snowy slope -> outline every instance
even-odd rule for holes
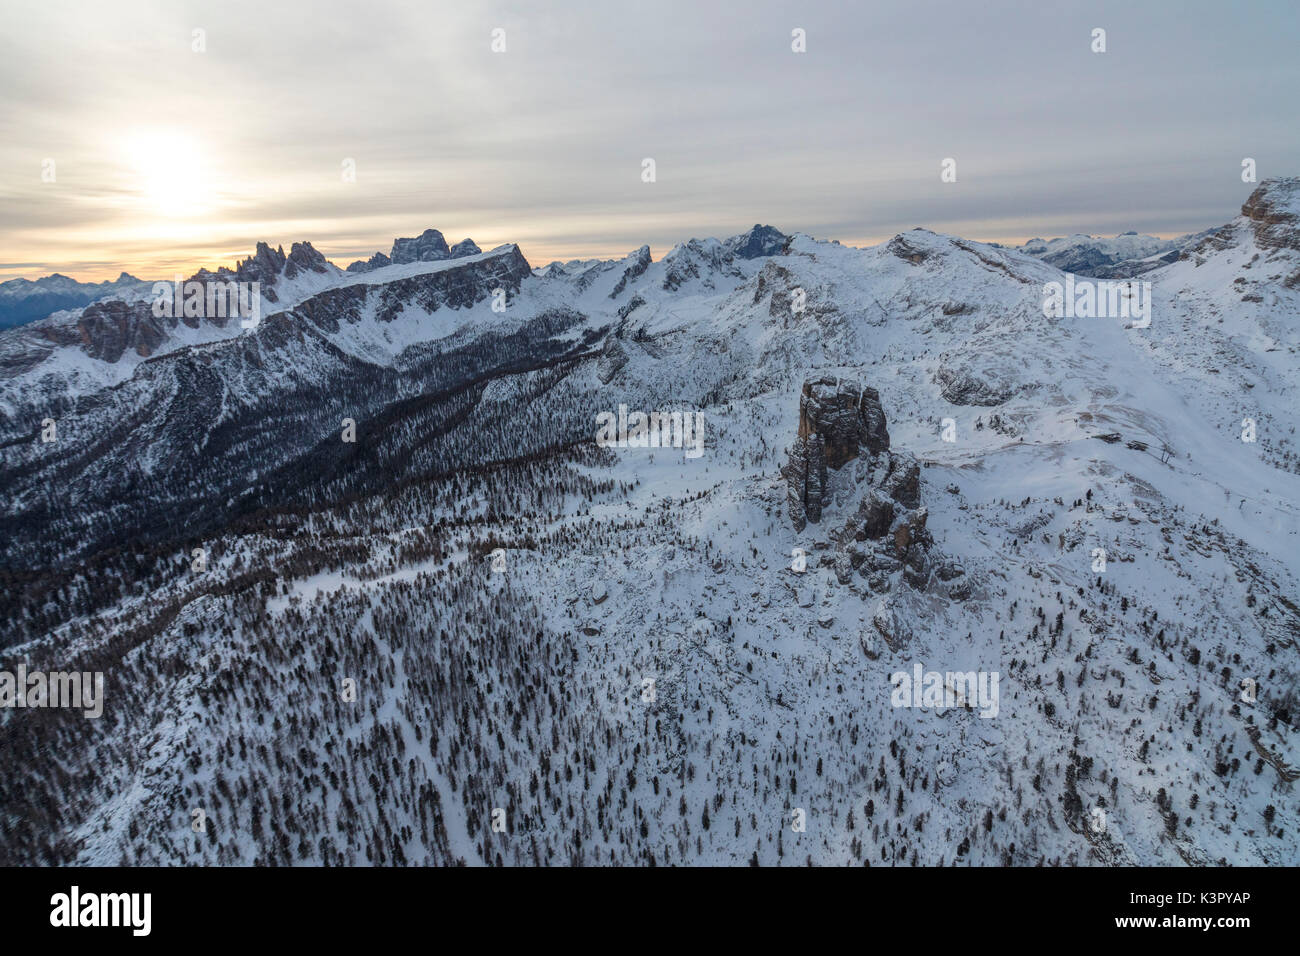
[[[0,792],[11,816],[38,821],[47,805],[64,807],[63,822],[0,846],[0,859],[148,863],[1022,864],[1295,864],[1300,742],[1296,735],[1300,484],[1288,416],[1297,382],[1296,182],[1266,182],[1239,217],[1151,271],[1152,324],[1142,329],[1113,318],[1044,318],[1044,286],[1066,275],[1042,257],[915,229],[865,250],[758,227],[740,237],[686,241],[655,262],[644,248],[621,260],[528,267],[518,248],[337,276],[239,337],[188,343],[98,383],[63,355],[43,366],[51,394],[80,396],[62,407],[58,449],[34,445],[29,371],[4,380],[7,566],[37,569],[9,599],[4,659],[103,666],[110,676],[108,721],[34,724],[2,711],[21,768]],[[800,433],[803,383],[823,379],[875,388],[888,425],[889,456],[862,453],[828,475],[821,518],[795,530],[784,471]],[[886,469],[916,459],[920,507],[906,517],[925,554],[902,567],[879,545],[846,535]],[[595,446],[596,415],[619,409],[703,412],[705,451]],[[924,670],[999,673],[998,712],[895,707],[891,674]],[[50,779],[21,757],[55,740],[96,778]],[[210,831],[190,831],[192,808],[205,808]],[[356,422],[356,443],[339,438],[344,416]],[[195,546],[211,556],[202,572],[190,565]]]

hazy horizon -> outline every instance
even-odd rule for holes
[[[1285,3],[1147,5],[1007,2],[955,11],[938,4],[756,3],[743,16],[677,1],[647,7],[576,2],[556,11],[494,1],[471,8],[321,3],[311,18],[242,0],[221,6],[141,0],[110,10],[81,0],[9,5],[10,28],[0,39],[0,81],[9,95],[0,119],[1,280],[61,273],[87,282],[113,278],[122,270],[149,279],[232,264],[264,240],[273,246],[306,240],[341,267],[432,227],[454,242],[470,236],[483,248],[517,242],[531,263],[621,256],[647,243],[656,257],[690,237],[737,235],[757,222],[855,246],[872,245],[915,226],[1005,245],[1080,233],[1109,236],[1132,231],[1171,239],[1230,221],[1255,184],[1241,181],[1242,159],[1255,159],[1258,179],[1300,174],[1300,134],[1293,120],[1300,75],[1289,41],[1300,24],[1300,9]],[[940,182],[940,163],[955,158],[957,182]],[[1092,52],[1094,28],[1106,30],[1106,52]],[[655,181],[642,181],[643,159],[655,160]],[[794,29],[804,30],[805,53],[792,50]]]
[[[233,268],[237,262],[248,258],[255,253],[255,246],[250,244],[248,248],[232,254],[225,260],[204,260],[185,265],[166,274],[138,273],[128,268],[114,268],[102,274],[79,275],[60,269],[34,274],[25,273],[7,274],[0,270],[0,282],[22,277],[32,280],[58,274],[84,283],[113,281],[124,271],[138,279],[171,281],[177,273],[187,277],[204,268],[214,271],[221,266]],[[641,246],[604,252],[568,255],[534,256],[524,244],[508,240],[501,242],[477,242],[484,252],[502,245],[516,244],[532,267],[544,267],[554,262],[623,259]],[[322,248],[308,237],[300,237],[294,240],[262,239],[272,248],[282,248],[287,255],[292,242],[307,241],[330,262],[342,269],[357,259],[367,259],[377,251],[388,254],[391,242],[383,248],[355,254],[335,255]],[[680,241],[711,238],[723,239],[746,232],[755,225],[774,226],[787,234],[810,234],[798,229],[784,229],[771,223],[760,223],[730,232],[695,233],[683,237]],[[832,236],[810,236],[816,240],[835,241],[846,247],[864,249],[890,241],[898,232],[887,236],[858,240],[847,240]],[[1019,246],[1035,238],[1047,240],[1081,234],[1071,233],[1061,236],[1031,236],[1004,239],[964,236],[957,237],[980,243],[996,243],[1006,246]],[[660,246],[650,245],[652,261],[658,261],[670,252],[675,244]],[[1141,233],[1163,239],[1172,239],[1189,233],[1160,234],[1156,233]],[[444,236],[450,245],[459,240],[450,236]],[[1120,233],[1104,237],[1112,238]]]

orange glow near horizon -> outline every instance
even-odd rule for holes
[[[309,241],[330,261],[341,268],[358,259],[367,259],[377,251],[389,252],[394,237],[375,240],[374,244],[318,242],[307,236],[281,239],[257,239],[245,246],[223,245],[217,248],[200,242],[199,235],[211,226],[190,224],[178,219],[122,234],[123,248],[118,255],[107,254],[103,246],[88,245],[73,252],[74,258],[27,268],[0,268],[0,281],[21,277],[34,280],[57,272],[82,282],[114,281],[122,271],[141,279],[170,280],[175,274],[190,275],[203,268],[233,267],[238,261],[253,255],[256,241],[266,241],[273,247],[283,246],[287,250],[294,241]],[[638,243],[606,244],[592,247],[579,239],[526,241],[513,239],[485,240],[472,235],[483,250],[516,241],[528,262],[536,268],[557,261],[593,259],[622,259],[635,249]],[[163,178],[149,191],[150,200],[174,210],[194,201],[190,199],[175,200],[174,179]],[[960,236],[977,242],[1019,247],[1033,238],[1051,238],[1040,235]],[[881,236],[850,237],[814,236],[827,241],[837,238],[843,246],[866,248],[890,241],[897,232]],[[167,255],[145,249],[150,240],[175,239]],[[650,243],[653,259],[658,260],[671,250],[673,243]],[[1176,238],[1181,233],[1145,233],[1164,239]],[[447,234],[449,244],[465,238]]]

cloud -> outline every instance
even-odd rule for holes
[[[82,263],[104,263],[99,279],[127,265],[148,274],[269,242],[309,239],[319,248],[359,257],[430,226],[485,244],[518,240],[533,261],[555,254],[607,254],[747,228],[757,220],[829,238],[881,237],[917,225],[983,238],[1136,230],[1168,234],[1203,229],[1231,218],[1250,187],[1238,178],[1242,156],[1257,158],[1262,176],[1300,173],[1300,132],[1292,120],[1300,79],[1293,50],[1300,12],[1290,3],[1143,5],[1112,3],[1052,7],[1029,3],[751,3],[738,13],[699,2],[434,5],[386,3],[147,2],[125,7],[75,0],[34,6],[0,36],[0,81],[9,94],[0,124],[1,259],[69,272]],[[203,170],[183,169],[203,199],[160,211],[157,163],[144,172],[130,149],[145,130],[172,132],[195,144]],[[1095,25],[1108,29],[1108,53],[1094,55],[1088,45]],[[939,162],[956,158],[958,182],[939,182]],[[791,52],[790,31],[807,30],[807,53]],[[657,161],[656,183],[639,178],[644,157]],[[494,28],[505,29],[506,53],[490,50]],[[57,182],[39,179],[46,158],[57,162]],[[356,182],[343,181],[342,164],[355,162]],[[205,52],[193,52],[194,30],[203,30]]]

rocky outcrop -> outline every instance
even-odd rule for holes
[[[433,262],[479,255],[482,251],[471,239],[467,238],[449,247],[442,233],[435,229],[426,229],[419,237],[395,239],[389,256],[379,251],[368,260],[357,260],[347,266],[346,271],[353,273],[363,273],[394,264],[407,264],[417,262]]]
[[[328,272],[332,267],[321,253],[314,249],[310,242],[293,242],[289,255],[285,254],[282,245],[274,250],[265,242],[257,242],[254,255],[237,263],[234,270],[222,266],[214,272],[206,269],[200,270],[186,282],[217,283],[237,282],[246,283],[259,283],[259,296],[271,304],[279,301],[275,287],[280,278],[293,279],[305,272],[321,274]]]
[[[153,316],[149,303],[129,304],[119,300],[109,300],[89,306],[77,321],[77,327],[83,351],[92,358],[111,363],[117,362],[128,350],[144,357],[149,357],[168,336],[162,321]]]
[[[331,267],[326,259],[307,242],[293,243],[287,257],[282,246],[272,250],[266,242],[258,242],[253,257],[238,262],[233,272],[223,266],[214,273],[202,269],[188,281],[219,281],[258,282],[261,297],[273,303],[278,301],[274,286],[281,277],[293,279],[303,272],[325,273]]]
[[[1017,388],[1010,380],[1000,377],[991,370],[980,370],[962,365],[948,365],[944,356],[944,362],[934,374],[934,381],[939,386],[942,398],[953,405],[991,407],[1002,404],[1015,395]]]
[[[787,495],[791,516],[797,530],[802,530],[808,522],[819,523],[824,500],[828,468],[838,470],[865,450],[874,457],[889,449],[889,440],[884,413],[877,390],[837,378],[825,377],[803,383],[800,400],[800,418],[797,437],[782,472],[787,482]]]
[[[427,229],[417,238],[399,238],[394,240],[390,256],[394,264],[403,264],[418,262],[440,261],[451,257],[451,251],[442,233],[435,229]]]
[[[873,481],[882,493],[907,508],[916,508],[920,506],[920,466],[911,454],[894,452],[890,454],[882,460],[873,475]]]
[[[313,272],[319,274],[327,272],[329,268],[329,264],[322,254],[313,248],[310,242],[297,242],[292,244],[290,254],[285,258],[284,273],[285,278],[292,279],[303,272]]]
[[[928,251],[909,242],[903,234],[894,237],[886,246],[887,250],[895,256],[914,265],[918,265],[925,261],[931,255]]]
[[[707,288],[712,288],[716,276],[742,277],[745,273],[737,266],[737,261],[783,255],[788,252],[791,238],[770,226],[756,225],[746,233],[720,241],[716,239],[692,239],[675,247],[664,259],[665,275],[662,287],[668,291],[675,291],[690,280],[697,279]]]
[[[748,232],[728,239],[725,244],[734,257],[744,259],[752,259],[786,254],[792,238],[771,226],[755,224]]]
[[[841,585],[855,585],[870,593],[887,594],[898,577],[915,591],[930,589],[938,558],[932,556],[933,538],[927,526],[928,512],[920,503],[920,465],[911,454],[892,450],[877,391],[835,377],[806,381],[801,394],[799,433],[782,470],[786,483],[788,510],[797,531],[820,521],[829,496],[828,475],[857,460],[855,467],[844,471],[857,490],[858,502],[841,527],[828,534],[835,550],[821,559],[822,565],[830,568]],[[970,595],[959,567],[949,562],[942,564],[949,596],[962,599]],[[837,480],[837,498],[842,486]]]
[[[1256,241],[1261,247],[1287,249],[1300,251],[1300,178],[1291,177],[1264,180],[1251,195],[1243,206],[1241,211],[1251,222]]]
[[[928,512],[926,508],[919,508],[897,519],[889,536],[892,556],[902,563],[904,581],[915,590],[924,590],[928,585],[931,568],[929,554],[933,539],[926,527]]]
[[[870,462],[869,483],[855,510],[840,529],[830,534],[839,552],[847,557],[847,563],[838,560],[833,564],[841,584],[848,584],[853,579],[849,569],[863,578],[872,592],[888,591],[890,576],[902,569],[906,581],[920,591],[927,586],[930,569],[928,554],[933,540],[926,526],[928,511],[919,506],[919,465],[911,455],[887,450]]]
[[[237,263],[233,276],[239,281],[260,282],[264,297],[267,293],[267,289],[274,284],[284,270],[286,259],[282,246],[274,250],[265,242],[257,242],[253,256]],[[230,270],[223,268],[216,271],[215,275],[224,279],[231,276]]]
[[[237,318],[228,311],[228,300],[223,299],[219,310],[210,305],[210,289],[214,284],[224,289],[230,282],[257,283],[259,297],[269,303],[278,302],[275,286],[282,279],[292,279],[305,272],[326,273],[332,266],[309,242],[294,243],[287,256],[281,247],[273,249],[266,242],[258,242],[253,256],[238,262],[233,270],[224,266],[215,271],[201,269],[183,282],[187,291],[191,283],[200,283],[206,289],[202,314],[154,315],[154,299],[129,301],[110,299],[90,304],[75,321],[76,334],[83,351],[94,359],[114,364],[130,351],[144,358],[153,356],[180,322],[194,329],[206,323],[222,328]]]
[[[884,641],[891,651],[897,651],[910,641],[911,634],[909,629],[886,600],[882,600],[877,605],[872,617],[871,624],[876,631]],[[864,653],[867,649],[866,642],[864,642]]]
[[[422,273],[373,285],[360,283],[328,289],[305,300],[294,308],[294,313],[328,332],[336,331],[340,319],[347,322],[359,321],[362,307],[369,295],[378,294],[375,316],[379,322],[393,321],[409,307],[429,312],[442,308],[467,308],[490,296],[494,289],[501,288],[516,293],[523,280],[531,275],[531,269],[517,245],[511,245],[492,255],[438,271]]]
[[[372,271],[392,264],[390,257],[381,252],[377,252],[368,260],[358,260],[353,262],[346,267],[346,271],[352,273],[362,273]]]
[[[767,262],[756,276],[752,305],[758,305],[770,292],[769,315],[775,318],[781,318],[786,325],[794,314],[793,305],[793,293],[798,284],[790,270],[774,262]]]
[[[951,560],[945,560],[938,563],[935,569],[935,576],[946,588],[949,598],[960,601],[968,599],[971,595],[971,589],[969,581],[962,566]]]
[[[624,292],[630,282],[646,272],[652,262],[649,245],[644,245],[633,254],[631,263],[630,263],[609,296],[612,299],[616,298]]]
[[[638,294],[633,296],[630,300],[620,307],[617,313],[620,320],[626,320],[630,314],[634,312],[639,308],[647,304],[645,299]]]
[[[734,257],[725,244],[715,239],[693,239],[677,246],[664,258],[665,276],[661,287],[666,291],[675,292],[689,281],[698,279],[707,288],[713,288],[715,275],[738,277],[743,274],[734,266]]]
[[[801,393],[799,435],[819,434],[825,438],[825,450],[828,467],[837,469],[856,457],[864,446],[873,456],[889,448],[889,437],[884,413],[877,390],[841,379],[828,377],[804,383]]]
[[[827,471],[824,440],[819,434],[799,435],[790,451],[787,464],[781,469],[787,484],[787,500],[791,518],[797,531],[802,531],[809,521],[816,523],[820,522]]]
[[[614,377],[629,361],[629,356],[622,342],[612,335],[606,342],[596,366],[596,373],[602,384],[608,384]]]
[[[854,541],[874,541],[883,538],[892,526],[895,515],[895,502],[875,488],[870,488],[862,499],[855,515],[850,518],[845,527],[848,537]]]

